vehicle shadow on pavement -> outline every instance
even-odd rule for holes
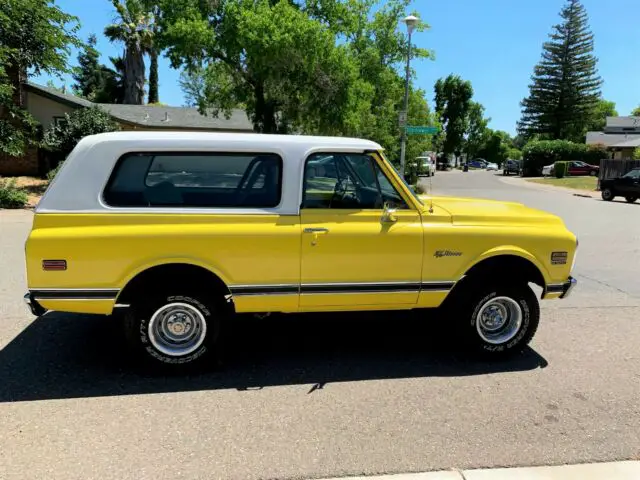
[[[127,352],[119,321],[115,318],[50,312],[36,320],[0,352],[0,402],[6,402],[170,392],[226,389],[253,390],[268,386],[309,384],[309,394],[329,383],[379,379],[463,376],[544,368],[548,363],[530,347],[516,358],[497,362],[481,361],[455,351],[455,343],[445,339],[455,337],[449,329],[438,327],[442,322],[434,315],[383,312],[356,314],[277,315],[261,319],[254,317],[238,317],[228,331],[223,366],[198,373],[171,375],[146,371]]]

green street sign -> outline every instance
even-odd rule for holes
[[[406,134],[410,135],[425,134],[435,134],[439,132],[438,127],[426,126],[406,126],[405,128]]]

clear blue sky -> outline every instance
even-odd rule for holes
[[[430,30],[414,35],[414,43],[421,47],[435,50],[435,61],[420,61],[414,65],[417,75],[416,84],[426,90],[431,101],[434,81],[453,72],[472,82],[474,89],[474,99],[485,106],[487,116],[491,117],[490,127],[514,133],[520,113],[519,102],[527,93],[531,73],[541,54],[541,47],[552,27],[559,19],[558,14],[565,0],[416,0],[413,7],[430,26]],[[626,115],[640,103],[640,35],[636,32],[640,13],[640,0],[583,0],[595,38],[595,52],[599,60],[599,72],[604,81],[603,97],[616,103],[619,114]],[[79,17],[82,24],[81,36],[86,39],[91,32],[98,35],[98,47],[103,55],[103,62],[108,64],[108,57],[120,53],[122,46],[110,44],[102,35],[103,27],[115,18],[115,12],[109,0],[57,0],[57,4],[65,11]],[[160,71],[160,101],[172,105],[183,105],[184,99],[178,82],[179,72],[171,69],[166,59],[162,59]],[[33,80],[45,84],[48,77],[40,77]],[[54,79],[54,83],[61,86],[62,80]],[[72,82],[68,77],[65,81],[70,88]],[[75,52],[72,59],[75,65]]]

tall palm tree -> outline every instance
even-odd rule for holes
[[[113,42],[119,41],[123,43],[125,47],[124,58],[124,95],[123,104],[144,104],[145,67],[144,55],[151,50],[153,43],[153,17],[144,6],[142,0],[111,0],[119,16],[118,21],[106,27],[104,33]]]

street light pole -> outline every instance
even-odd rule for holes
[[[411,15],[403,19],[403,22],[406,23],[408,31],[408,46],[406,67],[405,86],[403,109],[406,116],[408,110],[410,75],[410,64],[412,45],[411,41],[412,37],[412,33],[415,27],[420,22],[417,17]],[[400,169],[401,176],[405,179],[406,147],[406,126],[402,125],[401,134]]]

